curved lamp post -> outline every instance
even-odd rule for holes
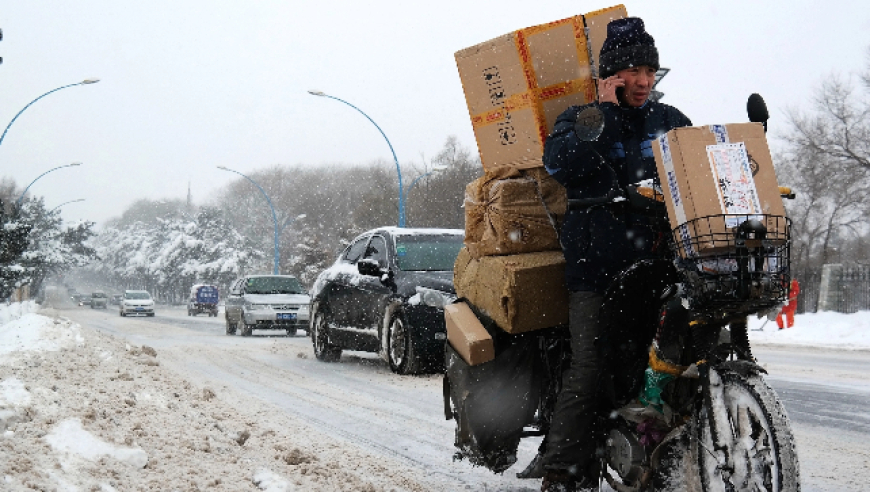
[[[48,213],[50,213],[67,204],[85,201],[85,199],[74,199],[76,200],[71,200],[60,204],[49,211]]]
[[[93,84],[99,82],[99,79],[95,78],[87,79],[80,82],[59,87],[43,94],[33,100],[29,103],[16,114],[6,127],[0,137],[0,143],[1,145],[10,127],[23,112],[36,102],[46,96],[65,88],[83,85]]]
[[[406,192],[406,196],[409,196],[411,191],[418,182],[422,179],[433,174],[440,172],[447,169],[447,166],[433,166],[432,171],[426,173],[414,179]]]
[[[73,163],[56,167],[49,170],[43,173],[36,178],[32,181],[28,185],[24,190],[19,198],[18,197],[17,203],[19,207],[26,193],[33,184],[38,180],[47,174],[56,170],[68,167],[80,166],[83,163],[77,162]]]
[[[287,224],[279,228],[276,213],[270,198],[263,188],[251,178],[235,170],[222,166],[217,166],[218,169],[235,173],[243,177],[256,186],[266,199],[272,215],[274,227],[274,260],[273,275],[279,275],[279,233]]]
[[[286,220],[284,224],[280,227],[279,232],[279,237],[281,233],[282,234],[284,229],[296,221],[299,220],[306,218],[306,214],[301,214],[297,216]]]
[[[396,167],[398,178],[399,200],[399,210],[398,227],[402,228],[405,227],[405,210],[404,195],[401,171],[395,152],[391,143],[381,128],[375,121],[359,108],[348,102],[339,98],[326,94],[320,91],[313,90],[309,90],[308,93],[315,96],[324,97],[336,100],[345,104],[356,110],[368,119],[379,131],[386,141],[393,156]]]

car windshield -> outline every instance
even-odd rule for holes
[[[106,298],[106,294],[100,293],[93,293],[92,296],[94,298]]]
[[[457,255],[463,244],[463,236],[442,234],[443,235],[400,235],[396,237],[396,256],[399,269],[406,271],[452,271]]]
[[[293,277],[255,277],[247,279],[245,290],[245,294],[302,294],[303,290],[298,280]]]
[[[151,295],[146,292],[131,292],[125,294],[125,298],[131,300],[147,300],[151,298],[150,296]]]

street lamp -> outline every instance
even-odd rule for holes
[[[19,207],[26,193],[33,184],[42,177],[49,173],[62,168],[79,166],[83,163],[77,162],[73,163],[56,167],[49,170],[43,173],[36,178],[32,181],[28,185],[24,190],[19,198],[18,197],[17,203]]]
[[[448,166],[433,166],[432,171],[426,173],[414,179],[406,192],[406,196],[410,196],[410,192],[414,187],[421,179],[436,173],[446,170]]]
[[[288,225],[298,219],[306,217],[302,215],[296,217],[279,227],[276,214],[271,199],[262,187],[251,178],[235,170],[222,166],[217,166],[218,169],[235,173],[243,177],[256,186],[267,200],[272,215],[274,227],[274,260],[273,275],[279,275],[279,233]]]
[[[288,226],[292,224],[293,222],[306,218],[306,214],[301,214],[297,216],[289,219],[281,226],[279,231],[279,235],[282,234],[284,229]]]
[[[65,202],[64,202],[55,207],[48,212],[49,214],[54,211],[63,206],[67,204],[85,201],[85,199],[74,199],[76,200],[72,200]]]
[[[403,187],[401,171],[395,152],[391,143],[381,128],[375,121],[359,108],[348,102],[339,98],[326,94],[320,91],[312,90],[308,90],[309,94],[320,97],[325,97],[339,101],[351,107],[356,110],[368,119],[379,131],[386,141],[393,156],[396,167],[398,178],[399,202],[399,210],[398,227],[402,228],[405,227],[405,208]]]
[[[77,83],[62,86],[45,93],[36,98],[29,103],[16,114],[6,127],[2,135],[0,135],[0,144],[2,144],[8,130],[11,126],[22,113],[37,101],[46,96],[57,91],[70,87],[93,84],[99,82],[99,79],[95,78],[89,78]]]

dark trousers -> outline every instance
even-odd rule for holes
[[[546,449],[543,462],[546,469],[564,470],[576,475],[584,475],[586,469],[591,462],[595,449],[593,433],[597,395],[597,385],[600,367],[595,341],[599,336],[599,311],[604,297],[594,292],[579,291],[570,293],[569,306],[569,325],[572,355],[571,364],[564,374],[562,388],[557,400],[549,433],[546,439]]]

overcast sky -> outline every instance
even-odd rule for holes
[[[51,168],[79,160],[84,166],[56,171],[39,180],[31,190],[53,207],[71,199],[87,199],[63,207],[63,218],[102,221],[118,215],[137,198],[184,198],[190,183],[195,203],[206,203],[211,193],[238,176],[216,169],[219,164],[245,173],[274,165],[364,164],[380,159],[392,162],[389,150],[376,128],[352,109],[335,101],[306,94],[315,88],[360,106],[381,126],[393,144],[401,163],[434,156],[450,134],[476,149],[453,52],[511,31],[613,5],[611,1],[500,0],[496,1],[441,0],[437,2],[382,1],[238,1],[0,0],[0,57],[0,127],[4,127],[30,100],[51,89],[92,77],[101,78],[99,84],[73,87],[48,95],[21,114],[0,146],[0,174],[14,178],[21,187]],[[807,107],[813,88],[834,71],[845,74],[864,65],[870,44],[870,2],[863,0],[734,1],[657,1],[625,2],[629,14],[643,18],[659,49],[661,64],[673,70],[660,86],[666,102],[683,110],[696,125],[746,121],[745,100],[751,92],[765,96],[772,114],[771,131],[784,128],[783,111],[788,105]]]

